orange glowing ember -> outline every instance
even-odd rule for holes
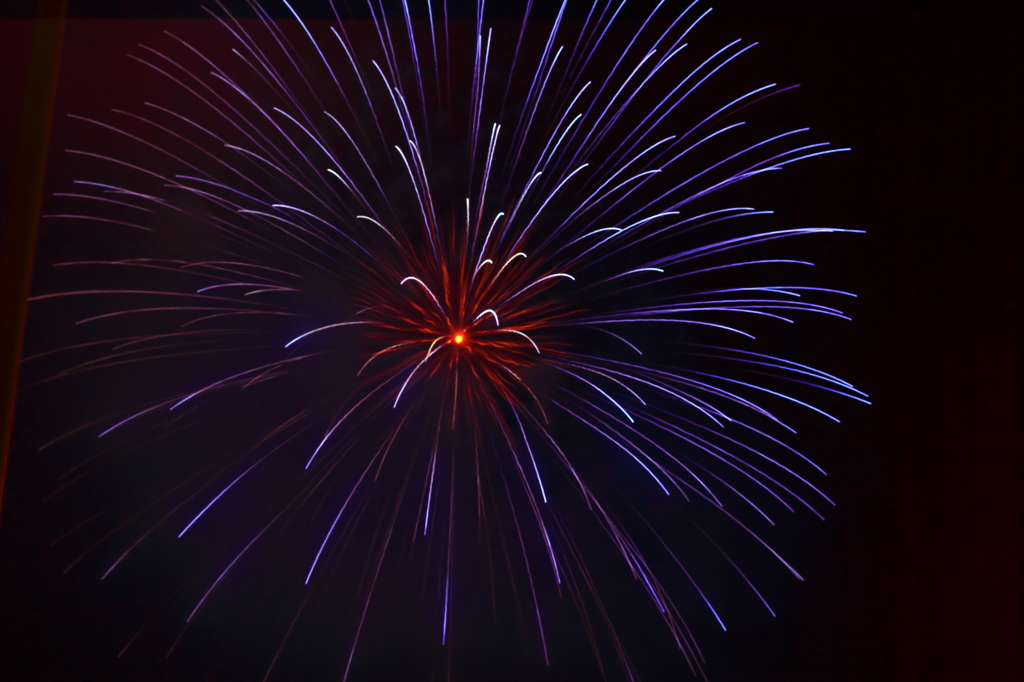
[[[453,340],[455,344],[462,344],[464,340],[464,335],[461,333],[457,333],[453,336]]]

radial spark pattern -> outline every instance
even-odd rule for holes
[[[751,136],[741,111],[789,88],[772,84],[722,95],[752,45],[737,40],[700,54],[690,44],[710,10],[662,3],[647,16],[626,16],[617,1],[558,9],[548,19],[490,20],[482,0],[470,21],[450,20],[444,0],[386,6],[370,1],[366,20],[303,21],[286,2],[284,21],[252,3],[256,19],[239,20],[215,7],[223,43],[200,44],[172,33],[131,55],[161,97],[80,125],[97,137],[71,153],[75,189],[60,193],[62,226],[96,233],[89,257],[59,264],[91,284],[34,296],[35,309],[75,300],[81,341],[60,349],[75,360],[57,376],[140,376],[116,412],[106,411],[72,434],[98,436],[105,451],[81,465],[95,477],[123,458],[154,470],[152,481],[84,525],[115,519],[79,557],[113,551],[102,577],[111,577],[154,532],[170,528],[182,549],[210,523],[226,538],[182,595],[190,624],[230,595],[270,552],[288,554],[271,572],[300,591],[264,663],[270,675],[297,623],[330,594],[339,593],[347,677],[373,618],[407,597],[443,646],[472,630],[480,592],[496,620],[518,620],[537,659],[552,657],[550,622],[569,603],[577,610],[599,662],[611,656],[628,679],[635,674],[606,595],[632,584],[661,618],[695,674],[703,659],[684,616],[720,619],[698,576],[709,555],[761,597],[742,571],[703,530],[677,530],[710,513],[730,522],[749,542],[796,574],[760,537],[779,512],[830,504],[811,481],[821,470],[783,443],[793,407],[830,418],[817,402],[830,393],[865,402],[863,394],[841,379],[758,348],[753,333],[773,335],[803,313],[844,317],[830,302],[844,292],[797,284],[810,263],[780,255],[790,239],[847,229],[775,226],[768,211],[733,202],[761,175],[842,149],[808,139],[804,127]],[[151,460],[153,445],[196,432],[172,462]]]

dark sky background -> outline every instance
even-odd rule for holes
[[[872,396],[873,407],[844,406],[841,425],[807,424],[799,444],[830,472],[825,491],[838,503],[823,523],[794,523],[785,555],[807,578],[775,589],[778,617],[771,620],[750,603],[748,616],[732,618],[729,633],[708,635],[706,672],[711,680],[932,681],[1021,679],[1021,266],[1022,11],[1012,2],[722,2],[707,33],[760,40],[763,67],[781,82],[801,82],[795,118],[853,152],[792,176],[788,209],[797,217],[868,232],[821,248],[830,283],[860,295],[846,310],[855,319],[838,330],[831,326],[794,355],[849,380]],[[115,612],[140,614],[131,592],[110,590],[82,571],[62,575],[66,557],[50,547],[58,525],[43,498],[53,487],[53,469],[40,461],[32,446],[46,429],[36,412],[19,409],[0,532],[0,680],[235,680],[258,674],[210,666],[205,657],[115,659],[124,637],[108,629]],[[166,21],[186,21],[176,3],[71,2],[56,104],[58,114],[73,104],[96,107],[124,86],[124,57],[142,34],[154,35]],[[0,201],[5,204],[26,76],[33,2],[0,4]],[[679,658],[647,652],[646,680],[690,679]],[[55,117],[54,140],[74,135]],[[477,679],[497,679],[497,670],[481,670]],[[576,679],[567,667],[560,679]]]

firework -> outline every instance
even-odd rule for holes
[[[686,618],[719,618],[694,566],[711,554],[766,604],[752,582],[703,527],[705,518],[724,518],[756,547],[799,577],[757,530],[780,512],[831,504],[811,480],[821,470],[785,443],[791,406],[834,419],[816,403],[827,392],[866,402],[864,394],[839,378],[758,348],[754,331],[771,334],[805,312],[843,318],[830,301],[844,292],[798,284],[806,261],[782,257],[775,246],[793,237],[850,230],[772,225],[769,211],[732,202],[758,176],[841,149],[808,139],[805,127],[751,136],[740,111],[789,88],[772,83],[723,96],[714,88],[754,45],[735,40],[700,55],[691,44],[709,10],[695,4],[680,11],[663,3],[645,16],[624,18],[618,3],[566,6],[544,20],[489,21],[482,1],[470,21],[450,21],[446,3],[367,5],[367,19],[306,22],[285,1],[286,22],[253,2],[254,21],[214,10],[226,44],[206,46],[169,33],[161,46],[143,46],[131,57],[162,86],[162,97],[100,119],[80,117],[102,140],[68,152],[86,163],[55,217],[104,234],[89,257],[59,264],[91,284],[35,296],[33,301],[85,301],[75,321],[84,338],[61,351],[93,354],[66,367],[58,377],[135,377],[121,409],[98,415],[73,433],[97,436],[105,454],[84,462],[85,472],[128,457],[153,477],[107,514],[127,517],[74,560],[111,550],[101,576],[108,580],[151,536],[173,530],[175,548],[200,548],[205,526],[226,537],[184,592],[186,628],[236,593],[269,555],[288,555],[268,570],[289,588],[294,607],[276,629],[277,643],[262,662],[270,676],[302,619],[336,598],[346,677],[359,668],[359,650],[396,609],[417,608],[442,647],[469,636],[481,598],[494,621],[516,620],[540,662],[552,657],[551,622],[571,603],[602,667],[616,660],[626,679],[636,676],[608,594],[629,588],[647,596],[643,609],[658,615],[695,675],[704,660]]]

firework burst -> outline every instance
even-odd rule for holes
[[[253,1],[254,19],[238,20],[219,5],[212,12],[228,45],[201,45],[169,33],[160,47],[141,46],[134,58],[167,94],[101,120],[85,118],[104,142],[68,151],[83,164],[58,218],[104,232],[95,256],[59,264],[100,284],[36,295],[33,300],[86,301],[75,328],[86,336],[60,350],[77,358],[55,378],[128,370],[152,378],[132,392],[130,405],[76,428],[109,448],[81,465],[87,473],[129,453],[145,467],[153,445],[195,430],[185,455],[155,468],[154,481],[85,523],[121,516],[73,561],[117,545],[101,574],[105,580],[153,534],[172,529],[181,548],[220,516],[230,518],[230,534],[185,592],[187,625],[199,620],[269,552],[289,555],[272,573],[301,590],[265,663],[269,676],[302,616],[339,591],[347,678],[375,613],[397,608],[388,595],[405,595],[444,646],[470,631],[477,591],[487,596],[495,620],[518,618],[540,660],[551,657],[551,621],[563,602],[574,604],[602,669],[610,651],[627,679],[636,675],[593,565],[614,559],[662,620],[695,675],[703,659],[685,616],[692,601],[721,623],[692,566],[696,549],[675,530],[681,521],[713,510],[796,575],[756,529],[782,511],[830,503],[809,479],[821,470],[783,443],[785,404],[832,418],[815,403],[814,392],[867,401],[851,384],[826,373],[757,349],[752,332],[806,313],[843,317],[827,300],[845,292],[787,284],[807,262],[778,256],[774,245],[790,238],[848,229],[766,226],[770,212],[732,203],[738,184],[841,149],[805,139],[805,128],[749,137],[739,111],[790,88],[769,84],[720,98],[709,86],[753,45],[736,40],[699,56],[689,44],[709,10],[694,4],[680,11],[663,3],[638,19],[623,19],[619,3],[594,2],[575,13],[564,3],[540,21],[490,22],[481,1],[469,21],[450,21],[446,3],[428,0],[420,6],[367,4],[367,20],[303,21],[286,1],[284,22]],[[735,563],[698,527],[704,546],[761,596]]]

